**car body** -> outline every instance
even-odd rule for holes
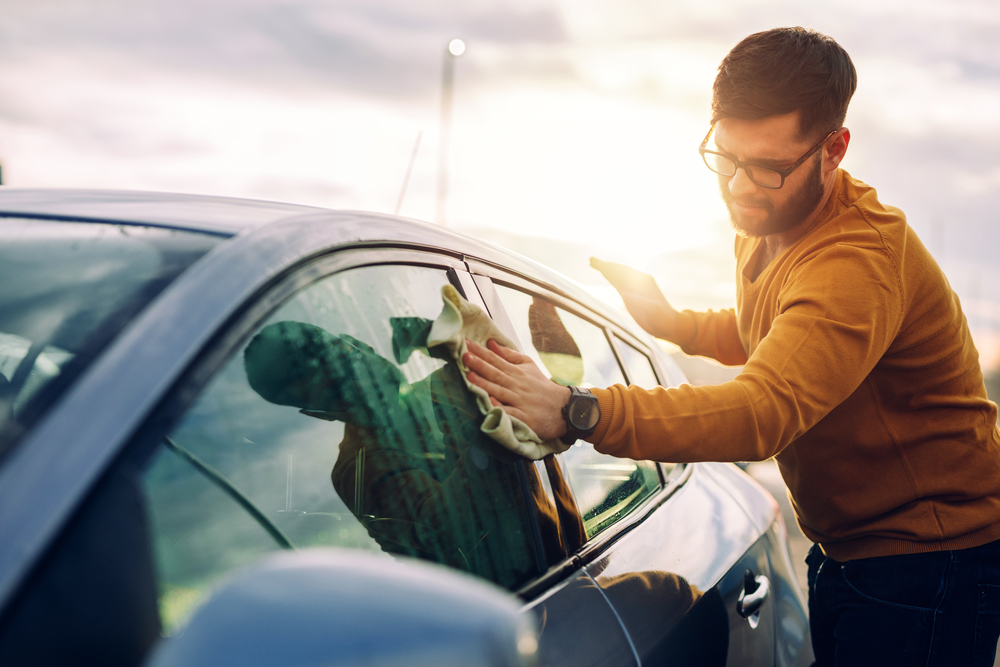
[[[0,368],[7,386],[9,416],[0,464],[0,661],[33,644],[39,661],[137,665],[199,623],[199,612],[229,578],[282,549],[358,549],[383,562],[416,557],[471,574],[502,588],[537,629],[539,662],[544,665],[714,664],[787,666],[812,663],[805,603],[793,574],[783,522],[773,499],[734,465],[711,463],[677,465],[614,459],[579,441],[566,452],[537,463],[508,456],[478,429],[480,419],[456,380],[455,364],[426,347],[427,331],[442,309],[442,288],[451,287],[488,313],[501,331],[563,384],[675,386],[685,380],[675,363],[628,318],[593,298],[581,286],[519,255],[433,225],[385,215],[211,197],[123,192],[0,189],[0,233],[28,240],[6,269],[38,294],[21,302],[0,287],[0,304],[17,303],[0,321]],[[379,638],[391,645],[406,629],[382,630]],[[258,354],[251,347],[273,335],[276,346]],[[91,321],[94,307],[112,324]]]

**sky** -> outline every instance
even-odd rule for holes
[[[708,128],[711,84],[721,57],[746,34],[780,25],[802,25],[832,35],[853,55],[860,82],[846,120],[853,139],[843,167],[878,190],[881,201],[898,206],[938,259],[961,298],[987,368],[1000,367],[1000,229],[995,215],[1000,189],[1000,7],[994,0],[831,0],[825,3],[772,0],[155,0],[0,0],[0,164],[6,186],[123,188],[219,194],[393,213],[418,139],[401,215],[434,221],[440,132],[442,66],[446,44],[463,38],[468,49],[455,63],[446,225],[515,238],[515,249],[531,252],[523,237],[543,237],[594,249],[652,272],[678,307],[724,307],[734,302],[732,235],[715,182],[695,150]],[[583,252],[563,260],[586,266]]]

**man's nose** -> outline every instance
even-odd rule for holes
[[[758,187],[748,176],[745,169],[739,167],[733,176],[729,180],[728,185],[731,196],[737,197],[744,195],[753,194],[757,191]]]

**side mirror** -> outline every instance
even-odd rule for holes
[[[531,618],[521,615],[518,602],[509,593],[468,575],[420,561],[400,561],[366,552],[316,549],[305,552],[286,552],[269,558],[229,579],[195,614],[180,635],[160,640],[146,666],[151,667],[281,667],[377,665],[381,667],[436,665],[463,667],[527,667],[536,665],[537,639]]]

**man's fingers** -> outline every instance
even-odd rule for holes
[[[508,364],[494,353],[478,345],[479,350],[472,350],[464,356],[463,360],[470,370],[474,371],[480,376],[493,383],[505,385],[509,383],[509,375],[505,371]]]
[[[470,352],[482,360],[498,369],[506,375],[517,374],[517,366],[525,364],[533,364],[532,359],[526,355],[497,343],[495,339],[490,339],[485,347],[467,339],[467,344]]]
[[[466,339],[467,347],[472,354],[489,364],[498,367],[503,368],[506,362],[498,353],[471,340]],[[496,342],[491,340],[491,342]]]
[[[596,258],[591,258],[591,266],[599,271],[623,296],[628,293],[637,294],[654,299],[662,294],[657,286],[654,278],[650,275],[632,268],[626,265],[600,260]]]
[[[487,344],[489,349],[505,360],[513,364],[522,364],[531,361],[530,357],[513,349],[501,345],[494,339],[490,339]]]
[[[529,419],[527,414],[521,410],[510,406],[503,406],[504,411],[509,415],[522,421],[523,422],[527,423],[528,419]]]
[[[473,370],[467,374],[467,378],[470,383],[481,388],[486,391],[489,395],[493,404],[502,406],[510,403],[517,399],[516,394],[505,387],[489,380]]]
[[[621,284],[635,281],[636,274],[642,275],[641,273],[625,265],[601,260],[597,258],[591,258],[591,266],[595,269],[602,273],[607,280],[617,287]]]
[[[466,364],[470,371],[470,381],[473,374],[492,384],[497,385],[503,382],[506,377],[502,372],[482,359],[474,356],[466,357]]]

